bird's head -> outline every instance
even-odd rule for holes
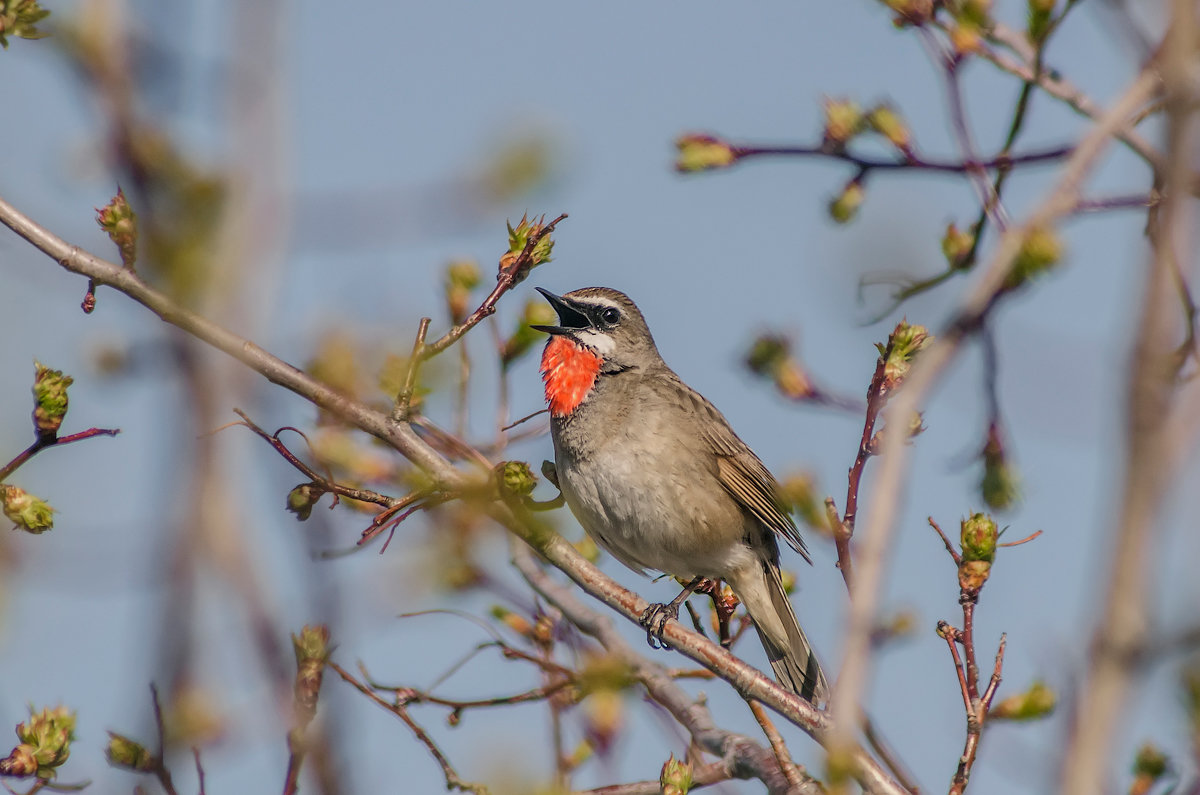
[[[652,336],[640,311],[626,295],[610,288],[588,287],[559,296],[541,288],[537,288],[558,313],[559,326],[532,326],[551,335],[542,358],[542,371],[546,384],[546,396],[554,414],[567,414],[585,399],[599,376],[643,368],[661,360]]]

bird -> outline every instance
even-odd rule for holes
[[[558,325],[532,326],[549,335],[539,366],[549,411],[557,484],[571,512],[598,545],[627,567],[642,574],[657,570],[689,583],[672,603],[651,605],[641,617],[650,638],[678,615],[678,608],[704,580],[725,580],[746,608],[778,682],[818,708],[829,697],[829,685],[781,582],[779,538],[811,564],[807,549],[780,495],[779,483],[718,410],[665,364],[640,309],[624,293],[606,287],[588,287],[559,295],[537,288],[558,314]]]

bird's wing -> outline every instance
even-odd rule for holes
[[[685,386],[698,416],[702,420],[699,424],[704,439],[717,457],[717,474],[722,486],[766,527],[783,537],[790,546],[811,563],[807,549],[780,496],[779,484],[769,471],[748,446],[737,436],[721,413],[702,396]]]

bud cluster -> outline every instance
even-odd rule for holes
[[[0,4],[0,47],[7,49],[9,35],[27,39],[39,39],[49,35],[36,27],[37,23],[49,16],[51,12],[40,7],[38,0],[6,0]]]
[[[20,529],[32,534],[39,534],[53,528],[53,509],[49,504],[18,487],[0,483],[0,506],[5,516]]]
[[[537,484],[537,479],[528,463],[521,461],[504,461],[496,465],[493,470],[495,474],[498,487],[502,495],[521,498],[530,496]]]
[[[66,762],[70,754],[70,744],[73,740],[76,720],[75,713],[63,706],[52,709],[44,708],[39,713],[30,708],[30,718],[16,727],[16,733],[20,744],[5,758],[0,760],[0,776],[35,777],[44,780],[53,779],[59,767]]]
[[[33,418],[35,429],[39,437],[52,439],[56,436],[68,409],[68,398],[67,389],[73,382],[73,378],[57,370],[52,370],[35,361],[35,381],[32,389],[35,403]]]
[[[693,785],[693,768],[690,762],[675,759],[672,753],[662,767],[660,774],[660,785],[662,795],[688,795]]]
[[[902,320],[891,333],[886,344],[876,342],[876,348],[879,352],[884,369],[880,392],[886,394],[895,391],[907,376],[915,357],[933,341],[933,337],[923,325],[909,324],[906,320]]]
[[[541,236],[531,252],[528,263],[517,272],[513,273],[513,284],[521,282],[533,268],[550,261],[554,242],[549,234],[541,235],[545,226],[545,216],[533,221],[524,215],[516,227],[507,223],[509,247],[507,253],[500,258],[500,268],[502,272],[511,266],[521,256],[530,238]]]
[[[960,541],[962,550],[958,576],[960,587],[963,591],[976,592],[983,586],[989,577],[991,568],[994,561],[999,532],[996,523],[990,516],[982,513],[975,513],[970,517],[962,520]]]

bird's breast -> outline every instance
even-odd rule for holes
[[[594,386],[602,365],[602,359],[593,352],[564,336],[556,335],[549,340],[544,350],[541,363],[541,371],[545,386],[545,396],[552,415],[559,417],[568,415],[582,403]]]

